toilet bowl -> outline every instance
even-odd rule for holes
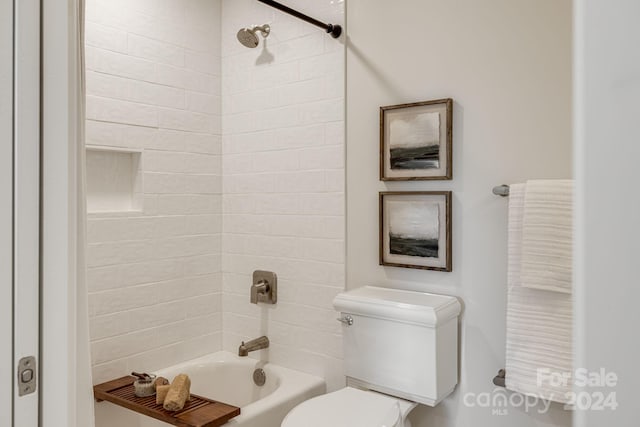
[[[410,423],[405,419],[411,410],[416,407],[416,403],[370,391],[361,390],[351,387],[346,387],[337,391],[313,398],[302,403],[289,412],[282,423],[282,427],[410,427]]]
[[[344,365],[347,387],[303,402],[288,413],[281,427],[411,427],[406,416],[419,404],[434,406],[451,393],[457,384],[457,370],[458,317],[461,307],[459,301],[455,297],[366,286],[355,290],[339,294],[334,301],[334,307],[340,311],[344,344]]]

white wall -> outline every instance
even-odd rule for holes
[[[222,332],[221,293],[221,169],[220,2],[215,0],[88,0],[86,22],[87,114],[87,144],[142,150],[143,208],[140,212],[108,213],[90,213],[88,225],[88,279],[94,384],[140,369],[150,371],[220,349]]]
[[[618,375],[618,384],[612,388],[588,388],[582,391],[590,395],[595,392],[614,393],[619,405],[615,410],[585,411],[576,417],[576,427],[623,426],[637,425],[637,388],[640,381],[638,366],[640,351],[637,328],[640,323],[640,313],[637,307],[640,296],[637,276],[640,206],[638,191],[637,160],[640,156],[639,134],[637,122],[640,93],[640,57],[637,52],[640,35],[637,19],[640,14],[640,3],[634,0],[619,0],[604,2],[589,0],[578,0],[575,11],[576,69],[575,118],[576,128],[576,169],[579,188],[577,200],[578,223],[577,284],[578,366],[597,372],[602,368]]]
[[[413,417],[414,425],[431,427],[476,426],[569,426],[572,417],[555,405],[548,414],[524,413],[523,409],[509,408],[507,416],[492,415],[490,408],[467,408],[462,401],[463,394],[493,391],[492,378],[505,363],[506,255],[507,201],[491,194],[492,186],[537,178],[565,178],[571,175],[571,1],[499,0],[474,1],[408,0],[393,2],[378,0],[348,0],[347,12],[349,42],[347,51],[347,288],[370,284],[405,288],[460,296],[464,304],[461,328],[460,384],[455,393],[435,408],[419,407]],[[453,181],[381,183],[378,179],[378,106],[444,98],[454,98],[453,137]],[[385,190],[453,190],[453,273],[444,273],[378,266],[378,192]]]
[[[334,296],[344,288],[344,48],[342,40],[334,40],[322,30],[252,0],[225,0],[223,4],[223,169],[224,173],[223,222],[224,350],[236,352],[241,341],[267,335],[271,341],[270,349],[265,353],[272,362],[328,378],[329,390],[343,385],[341,360],[342,354],[340,327],[331,303]],[[276,306],[254,305],[248,303],[252,272],[258,269],[275,271],[279,279],[278,302]],[[286,4],[327,22],[343,23],[343,3],[326,0],[311,2],[300,0]],[[255,49],[247,49],[236,40],[236,32],[243,27],[266,24],[271,24],[271,35]]]

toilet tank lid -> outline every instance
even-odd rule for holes
[[[457,298],[450,296],[419,292],[369,286],[365,286],[347,292],[341,293],[335,297],[333,304],[337,311],[345,313],[417,324],[434,327],[458,316],[461,310],[461,305]]]

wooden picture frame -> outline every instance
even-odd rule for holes
[[[379,192],[379,265],[452,272],[452,191],[417,191],[415,192]]]
[[[452,138],[453,116],[453,102],[451,98],[437,100],[380,107],[380,180],[385,181],[429,180],[451,180],[453,176],[452,167]]]

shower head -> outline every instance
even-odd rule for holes
[[[240,43],[246,47],[251,48],[256,48],[259,44],[259,39],[256,33],[259,31],[264,38],[268,37],[270,30],[270,26],[267,24],[260,26],[256,26],[252,28],[244,28],[239,30],[237,34],[237,38]]]

